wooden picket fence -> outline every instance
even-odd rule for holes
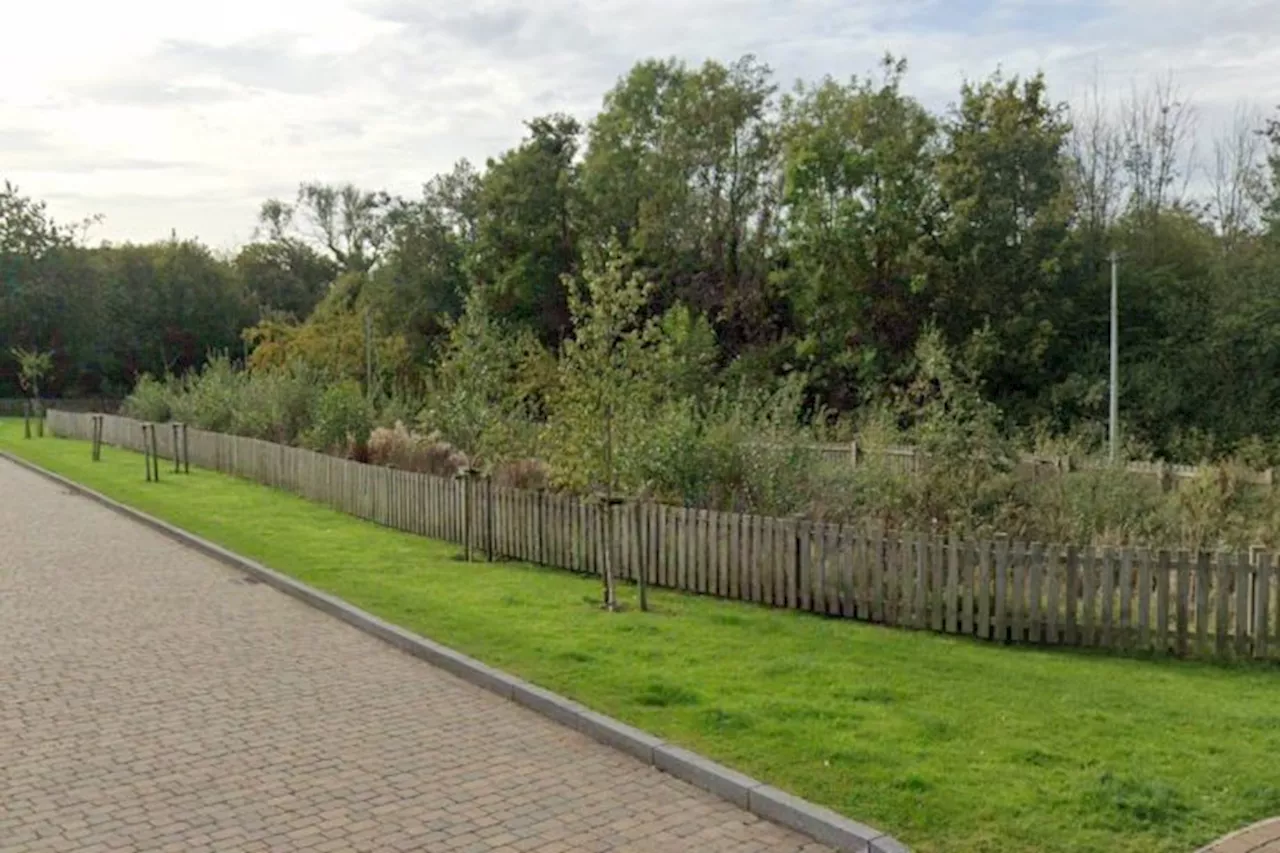
[[[597,576],[603,569],[609,521],[614,529],[612,564],[618,578],[634,581],[642,575],[654,586],[857,620],[1019,644],[1075,646],[1229,659],[1280,657],[1280,584],[1270,552],[1205,552],[1064,546],[1006,540],[968,541],[930,535],[887,534],[862,527],[643,503],[610,506],[572,495],[498,487],[485,479],[439,477],[375,466],[254,439],[192,429],[188,432],[189,463],[291,492],[349,514],[396,529],[461,544],[477,556],[519,560]],[[107,414],[102,437],[105,444],[142,452],[142,423]],[[91,439],[91,415],[51,410],[47,420],[54,436]],[[155,429],[160,456],[172,460],[176,434],[170,424]]]

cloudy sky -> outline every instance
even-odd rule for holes
[[[936,110],[949,105],[963,77],[986,76],[999,65],[1010,72],[1046,71],[1055,97],[1075,101],[1094,77],[1117,96],[1170,72],[1198,110],[1204,139],[1243,102],[1270,110],[1280,103],[1280,11],[1275,0],[610,0],[220,0],[214,4],[170,0],[42,0],[4,5],[5,45],[0,54],[0,177],[17,182],[24,193],[46,199],[59,219],[105,215],[91,239],[149,240],[177,232],[227,249],[251,237],[258,203],[269,195],[289,196],[302,180],[345,181],[407,194],[463,156],[480,162],[519,141],[523,119],[555,110],[589,118],[605,92],[636,60],[653,56],[730,60],[752,52],[775,68],[781,81],[866,73],[886,50],[909,59],[908,89]]]

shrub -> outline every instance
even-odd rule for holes
[[[172,399],[172,418],[206,430],[221,432],[231,432],[240,397],[243,374],[236,371],[226,353],[212,357],[201,373],[189,373],[184,377]]]
[[[133,390],[125,399],[121,407],[121,412],[124,416],[143,421],[162,422],[170,420],[172,415],[172,400],[173,390],[170,382],[159,380],[145,373],[138,381]]]
[[[358,458],[365,458],[373,421],[372,407],[357,382],[350,380],[344,380],[324,390],[319,398],[311,427],[304,437],[304,445],[322,452],[339,453]]]
[[[494,485],[511,488],[534,490],[547,488],[551,482],[550,469],[544,462],[536,459],[520,459],[501,463],[494,466],[491,472]]]
[[[402,422],[397,422],[392,428],[380,427],[372,431],[368,445],[368,454],[370,463],[439,476],[454,476],[468,466],[469,462],[465,454],[436,435],[422,436],[409,430]]]
[[[231,430],[235,433],[287,444],[293,443],[310,428],[315,410],[323,387],[323,377],[313,369],[301,364],[296,364],[287,368],[252,372],[242,381],[233,411]]]

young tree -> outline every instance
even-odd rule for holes
[[[548,449],[556,470],[572,485],[593,491],[602,497],[610,515],[619,486],[619,457],[637,443],[656,396],[644,368],[648,328],[641,317],[653,288],[632,270],[632,260],[613,242],[602,260],[590,266],[581,282],[566,281],[573,333],[562,345],[557,388],[551,401],[552,413],[547,431]],[[604,607],[616,610],[617,602],[612,563],[612,540],[610,536],[604,566]]]
[[[14,347],[11,352],[19,366],[19,379],[22,389],[29,394],[31,400],[26,411],[36,415],[39,434],[43,437],[43,421],[40,406],[40,382],[52,372],[53,366],[52,353]],[[29,417],[25,419],[25,437],[30,438],[30,423]]]

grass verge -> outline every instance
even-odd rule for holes
[[[0,447],[296,577],[396,623],[901,838],[920,853],[1010,851],[1187,851],[1237,826],[1280,813],[1280,671],[1271,665],[1238,667],[1011,648],[657,591],[654,612],[601,613],[597,581],[519,564],[461,563],[453,546],[381,528],[268,488],[205,470],[147,485],[140,455],[108,447],[95,465],[86,442],[22,438],[21,423],[0,422]]]

